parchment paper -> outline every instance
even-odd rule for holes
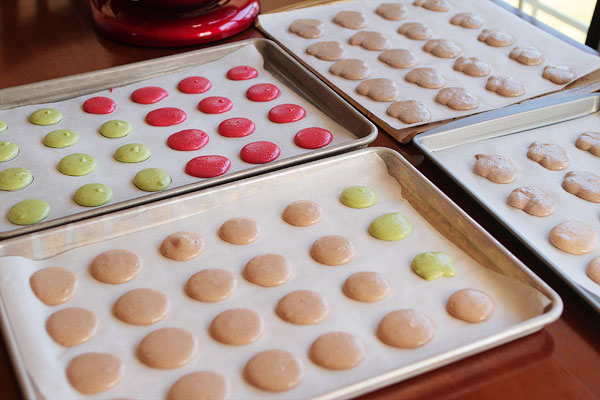
[[[386,111],[391,102],[377,102],[356,93],[355,89],[361,81],[351,81],[329,73],[329,68],[334,62],[321,60],[306,53],[306,48],[312,43],[329,40],[339,41],[346,51],[346,58],[356,58],[364,60],[373,73],[369,78],[385,77],[393,80],[400,86],[400,96],[397,100],[420,100],[427,104],[432,116],[430,123],[498,108],[562,88],[541,77],[545,65],[567,65],[572,67],[578,78],[600,67],[600,58],[584,52],[543,31],[503,9],[490,1],[472,0],[450,0],[451,10],[447,12],[435,12],[413,5],[411,0],[396,1],[407,6],[409,15],[404,21],[388,21],[374,12],[380,4],[391,0],[372,1],[361,0],[336,2],[330,5],[323,5],[284,12],[260,15],[257,20],[265,31],[321,75],[332,85],[338,88],[371,113],[395,129],[400,129],[420,124],[407,124],[388,115]],[[464,87],[479,98],[480,104],[476,110],[456,111],[435,102],[435,97],[440,89],[427,89],[403,80],[410,69],[396,69],[379,60],[380,51],[371,51],[347,43],[350,37],[360,30],[377,31],[387,37],[391,44],[389,49],[400,48],[411,50],[421,62],[415,67],[434,67],[446,78],[445,87]],[[452,69],[456,59],[439,58],[421,49],[426,41],[410,39],[398,33],[397,29],[406,22],[420,22],[431,29],[433,39],[439,38],[454,40],[463,50],[462,56],[482,58],[492,66],[492,75],[510,76],[523,82],[527,93],[518,97],[503,97],[485,88],[488,77],[472,77]],[[305,39],[287,30],[291,23],[300,18],[316,18],[325,24],[325,36],[315,39]],[[507,57],[515,46],[538,48],[545,56],[547,61],[537,66],[526,66]],[[502,29],[515,37],[514,45],[503,47],[493,47],[477,40],[479,33],[484,29]],[[332,22],[332,18],[341,10],[361,11],[367,20],[366,27],[356,30],[344,28]],[[469,11],[479,15],[485,20],[482,29],[468,29],[450,24],[450,20],[456,13]]]
[[[184,170],[187,162],[193,158],[204,155],[224,155],[232,161],[229,173],[251,168],[257,166],[242,161],[239,156],[240,149],[248,143],[265,140],[274,142],[282,149],[278,160],[312,152],[294,145],[293,136],[301,129],[317,125],[333,132],[332,146],[357,139],[354,135],[290,89],[264,69],[262,55],[252,46],[246,46],[218,60],[202,65],[133,84],[87,95],[60,102],[28,106],[0,111],[0,118],[8,123],[8,130],[0,134],[0,141],[12,141],[20,147],[20,154],[11,161],[0,163],[0,171],[14,167],[23,167],[30,170],[34,178],[33,183],[21,190],[12,192],[0,191],[0,232],[19,228],[7,220],[6,214],[13,205],[25,199],[38,198],[48,202],[52,209],[48,220],[79,213],[90,209],[78,205],[71,198],[79,187],[89,183],[104,183],[112,188],[114,195],[111,204],[152,194],[140,190],[132,183],[136,173],[143,169],[155,167],[165,170],[173,178],[169,189],[204,180],[186,174]],[[167,146],[166,141],[170,135],[183,129],[201,129],[209,135],[209,143],[202,149],[195,151],[176,151]],[[64,175],[56,169],[61,158],[73,153],[83,153],[95,156],[99,166],[89,175],[78,177]],[[147,112],[163,107],[179,107],[187,113],[187,120],[180,124],[168,127],[153,127],[144,122]],[[219,122],[232,117],[247,117],[256,124],[255,133],[243,138],[227,138],[216,133]],[[275,124],[268,119],[268,111],[274,106],[287,103],[299,104],[307,110],[306,118],[293,123]],[[116,161],[113,156],[118,147],[128,143],[143,143],[153,152],[150,158],[140,163],[127,164]],[[42,141],[46,134],[57,129],[73,129],[80,137],[78,144],[62,149],[55,149],[44,146]],[[145,105],[132,102],[129,97],[134,90],[146,86],[160,86],[169,92],[169,96],[158,103]],[[226,96],[234,103],[232,110],[221,114],[206,115],[197,109],[198,101],[209,96]],[[277,99],[267,102],[252,102],[244,95],[249,87],[260,83],[275,83],[282,92]],[[124,138],[114,139],[103,137],[98,131],[103,122],[121,118],[133,124],[133,132]],[[83,101],[95,96],[105,96],[113,99],[118,106],[113,113],[105,115],[87,114],[82,109]],[[29,115],[36,110],[45,107],[56,108],[64,114],[64,121],[52,126],[37,126],[28,122]],[[177,85],[182,78],[197,75],[204,76],[212,82],[212,88],[203,94],[185,94],[177,90]],[[251,65],[259,71],[259,77],[244,81],[231,81],[224,76],[227,70],[236,65]]]
[[[471,258],[442,236],[400,196],[400,185],[388,173],[384,163],[376,154],[294,173],[274,181],[263,180],[252,186],[225,194],[221,202],[206,212],[140,232],[71,250],[50,259],[35,261],[17,257],[0,258],[0,292],[19,343],[19,348],[34,382],[48,399],[105,398],[125,398],[148,399],[163,398],[177,379],[195,370],[213,370],[225,375],[233,382],[233,399],[305,399],[327,394],[353,384],[362,385],[367,379],[377,377],[401,367],[411,370],[421,362],[450,351],[456,351],[477,341],[508,330],[519,329],[516,325],[541,314],[548,301],[541,293],[520,282],[495,273],[475,263]],[[151,331],[168,326],[184,327],[194,332],[200,343],[200,351],[190,364],[174,370],[157,370],[146,367],[135,358],[134,349],[142,338]],[[259,351],[273,348],[287,349],[303,359],[306,373],[300,385],[288,391],[276,394],[259,391],[243,381],[241,373],[246,362]],[[74,391],[66,381],[64,370],[72,358],[82,353],[95,351],[115,353],[126,362],[127,375],[115,388],[96,396],[83,396]],[[438,329],[433,341],[419,349],[401,350],[382,344],[374,334],[379,321],[387,312],[403,308],[414,308],[430,316]],[[366,359],[354,369],[336,372],[317,367],[307,357],[308,348],[319,335],[333,331],[346,331],[358,336],[369,350]],[[171,310],[165,320],[148,327],[132,326],[118,321],[109,313],[114,301],[126,291],[146,286],[168,293]],[[67,349],[55,344],[44,331],[44,320],[54,311],[73,306],[81,306],[95,311],[101,321],[100,331],[89,342]],[[265,320],[266,334],[256,342],[246,346],[228,346],[216,342],[206,333],[210,322],[219,313],[232,307],[248,307],[260,313]],[[281,321],[273,311],[278,299],[287,293],[299,289],[309,289],[321,293],[330,304],[331,313],[321,324],[298,326]],[[74,297],[64,305],[53,307],[43,305],[32,293],[27,280],[36,269],[56,265],[75,271],[81,284]],[[120,285],[108,285],[97,282],[87,272],[88,265],[101,251],[125,247],[143,256],[143,270],[134,280]],[[193,301],[185,296],[182,287],[191,275],[204,268],[222,268],[232,271],[239,278],[239,288],[228,300],[210,304]],[[288,256],[295,268],[292,280],[278,288],[263,288],[245,281],[240,274],[248,259],[268,251]],[[490,320],[480,324],[470,324],[450,317],[445,310],[446,299],[457,290],[469,287],[483,289],[495,299],[496,308]],[[379,271],[391,280],[392,294],[384,301],[367,304],[348,299],[340,292],[344,280],[354,272]],[[357,258],[344,266],[332,267],[318,264],[309,257],[310,246],[317,238],[330,234],[342,234],[354,241],[358,249]],[[158,251],[159,244],[168,234],[182,230],[192,230],[204,236],[206,251],[194,260],[179,263],[162,257]],[[458,271],[457,277],[426,281],[415,275],[409,267],[413,257],[424,251],[444,251],[452,256]],[[402,211],[412,223],[413,233],[401,242],[385,242],[371,237],[366,231],[372,219],[384,213]],[[255,218],[263,227],[262,236],[252,244],[238,247],[221,241],[216,234],[221,222],[239,216]],[[279,217],[286,205],[300,199],[314,200],[322,206],[327,216],[318,224],[303,228],[288,225]],[[380,197],[375,207],[359,210],[343,206],[338,199],[343,188],[357,184],[371,186]]]
[[[495,214],[518,231],[523,239],[529,242],[542,253],[566,275],[580,285],[600,297],[600,287],[586,275],[586,267],[590,260],[600,254],[600,247],[585,255],[572,255],[557,249],[548,241],[548,235],[551,229],[558,224],[568,220],[577,220],[585,222],[594,228],[596,234],[600,236],[600,205],[580,198],[565,191],[562,187],[563,178],[569,171],[585,171],[600,174],[600,158],[575,146],[576,139],[584,132],[597,131],[600,124],[600,112],[584,117],[532,130],[467,144],[435,152],[435,156],[451,171],[465,183],[472,194],[489,205]],[[545,217],[537,217],[507,205],[506,199],[512,190],[522,186],[537,186],[547,190],[557,205],[556,210],[552,215]],[[474,155],[479,153],[503,155],[511,159],[519,172],[517,180],[509,184],[497,184],[477,175],[472,171],[475,160]],[[565,149],[570,160],[570,166],[561,171],[551,171],[526,157],[528,148],[533,141],[558,144]]]

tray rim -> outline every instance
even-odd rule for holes
[[[237,180],[305,162],[365,147],[376,139],[378,130],[376,126],[318,78],[308,69],[292,57],[275,42],[264,38],[255,38],[221,45],[99,70],[18,86],[0,89],[0,109],[4,110],[22,106],[64,100],[106,89],[130,84],[207,63],[221,58],[243,47],[254,46],[265,59],[267,51],[275,51],[288,62],[292,63],[296,71],[286,71],[288,75],[298,71],[312,78],[311,83],[317,85],[318,89],[337,101],[331,108],[342,107],[349,116],[347,121],[339,121],[330,117],[334,121],[352,133],[357,139],[333,146],[309,151],[299,155],[248,168],[213,178],[203,179],[196,182],[151,193],[119,202],[88,209],[72,214],[31,225],[0,232],[0,241],[13,237],[121,210],[142,204]],[[280,82],[312,104],[314,100],[298,88],[290,86],[288,82]],[[23,96],[27,93],[43,93],[45,88],[50,88],[50,93],[39,96]],[[120,84],[111,84],[120,79],[114,75],[123,73],[127,74]],[[368,133],[363,137],[358,137],[357,132],[363,129]],[[70,91],[66,95],[58,89],[69,87]],[[195,60],[204,56],[213,58],[202,61]],[[357,123],[354,131],[350,128],[352,123]],[[56,89],[62,95],[56,98]],[[87,82],[95,82],[92,86]],[[19,96],[25,99],[19,101]]]
[[[600,298],[579,285],[566,274],[553,262],[547,257],[532,243],[507,221],[496,214],[490,204],[469,189],[469,185],[453,173],[449,167],[433,154],[437,151],[480,140],[475,140],[441,148],[432,149],[435,140],[446,135],[454,134],[467,127],[473,128],[475,124],[481,124],[502,118],[507,118],[520,114],[536,114],[549,107],[560,107],[566,105],[576,105],[580,102],[594,102],[597,108],[595,112],[600,111],[600,93],[592,93],[590,94],[580,94],[562,98],[544,99],[538,99],[522,104],[517,104],[504,108],[490,111],[466,118],[462,120],[453,122],[420,135],[414,139],[415,146],[463,190],[482,207],[512,235],[524,245],[539,259],[566,283],[592,307],[596,312],[600,313]],[[545,124],[514,131],[508,134],[517,134],[528,130],[547,126],[552,124]],[[585,114],[551,123],[555,124],[564,122],[591,114],[586,112]],[[503,136],[499,134],[495,136],[487,136],[481,139],[496,137]]]
[[[444,202],[451,206],[458,215],[466,221],[476,234],[481,235],[498,249],[510,261],[523,272],[535,287],[549,299],[550,303],[542,313],[530,319],[518,323],[503,331],[469,344],[407,366],[402,367],[381,375],[317,396],[319,400],[332,399],[347,399],[396,383],[478,353],[541,330],[544,326],[558,319],[563,311],[563,302],[557,293],[503,246],[449,198],[397,152],[388,148],[373,147],[354,151],[265,174],[198,191],[174,198],[169,198],[147,205],[140,205],[136,207],[57,227],[40,232],[35,232],[24,236],[16,237],[0,242],[0,255],[5,253],[7,248],[24,241],[36,239],[60,230],[77,229],[96,222],[124,217],[128,218],[136,214],[143,215],[149,207],[160,208],[187,199],[204,196],[216,191],[227,190],[240,186],[253,185],[285,174],[337,163],[347,159],[362,157],[375,154],[383,159],[382,154],[386,154],[392,157],[418,179],[429,187]],[[41,399],[31,378],[27,373],[24,363],[19,354],[16,338],[9,323],[3,302],[0,300],[0,316],[4,337],[22,389],[28,399]],[[138,230],[151,229],[153,226],[140,226]],[[113,238],[130,233],[125,232],[109,237]]]

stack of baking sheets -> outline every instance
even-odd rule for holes
[[[574,220],[587,224],[596,236],[600,238],[600,217],[598,203],[578,196],[563,189],[563,182],[568,173],[576,170],[596,175],[596,194],[600,172],[600,158],[590,145],[587,150],[576,145],[579,137],[586,133],[598,135],[600,123],[600,94],[591,94],[558,100],[540,100],[495,111],[458,121],[419,136],[414,142],[418,147],[548,265],[595,308],[600,312],[600,284],[592,279],[593,273],[588,272],[588,266],[594,258],[600,257],[600,247],[578,254],[570,254],[552,245],[549,239],[551,229],[564,222]],[[534,186],[546,191],[555,204],[555,210],[549,215],[541,217],[532,215],[507,204],[508,195],[516,188]],[[494,183],[473,172],[476,154],[499,155],[509,158],[516,167],[518,175],[513,182],[502,184]],[[530,145],[536,141],[560,146],[564,149],[569,161],[565,168],[558,170],[549,170],[527,156]],[[595,183],[590,180],[590,190]]]
[[[559,317],[563,306],[558,295],[517,260],[401,157],[388,149],[366,149],[314,162],[66,225],[0,242],[0,300],[4,332],[27,397],[43,399],[86,398],[165,398],[176,380],[196,371],[211,371],[227,378],[233,399],[263,398],[347,398],[421,373],[536,331]],[[198,340],[197,352],[177,368],[150,368],[136,349],[146,335],[163,328],[182,328]],[[409,308],[427,316],[433,322],[434,336],[413,347],[398,348],[384,343],[377,332],[381,319],[390,312]],[[274,392],[257,389],[244,371],[251,357],[273,348],[287,351],[296,361],[284,375],[297,371],[287,390]],[[105,353],[120,359],[125,366],[104,392],[85,395],[74,390],[69,381],[82,385],[75,368],[64,374],[73,359],[87,353]],[[88,341],[66,348],[54,342],[44,328],[48,317],[55,312],[81,306],[98,317],[99,327]],[[208,331],[212,320],[223,311],[240,307],[255,311],[264,320],[264,333],[245,345],[222,344]],[[116,318],[113,304],[124,293],[143,288],[159,291],[168,298],[168,312],[149,325],[133,325]],[[351,334],[366,350],[352,368],[338,370],[321,367],[309,353],[310,345],[321,335],[333,332]],[[108,284],[95,279],[88,270],[93,259],[103,251],[126,248],[141,257],[141,272],[126,283]],[[75,275],[80,284],[69,299],[57,306],[44,305],[35,295],[29,282],[32,274],[47,267],[62,267]],[[237,289],[227,298],[212,304],[195,300],[183,289],[188,279],[199,271],[216,268],[227,271],[237,282]],[[285,320],[274,309],[284,295],[299,290],[309,290],[323,297],[329,310],[318,319],[301,326]],[[242,271],[249,260],[264,253],[276,253],[288,259],[294,267],[290,278],[276,286],[267,288],[250,282]],[[488,319],[480,323],[466,322],[449,314],[445,306],[450,296],[457,291],[468,288],[483,291],[493,299],[495,307]],[[376,272],[390,283],[390,294],[373,302],[356,301],[341,289],[348,276],[365,271]],[[158,249],[167,236],[178,231],[190,231],[202,236],[206,248],[200,255],[185,262],[164,257]],[[330,235],[341,235],[355,244],[356,256],[336,266],[317,262],[311,248],[318,239]],[[410,263],[419,253],[444,252],[454,260],[457,276],[426,280],[414,273]],[[412,232],[400,241],[379,240],[368,229],[374,219],[388,213],[402,213],[412,226]],[[232,244],[223,239],[220,226],[233,217],[254,219],[261,227],[259,236],[247,244]],[[301,199],[319,204],[323,218],[309,226],[293,226],[281,219],[284,208]],[[352,208],[339,201],[342,191],[356,185],[367,187],[377,194],[377,200],[368,208]],[[283,375],[275,372],[272,378],[279,382]]]
[[[376,128],[325,85],[274,44],[262,38],[218,47],[56,80],[0,90],[0,119],[6,122],[8,129],[0,133],[0,143],[12,142],[20,149],[17,156],[0,164],[0,172],[15,168],[26,168],[33,177],[33,182],[20,190],[0,191],[0,239],[49,227],[179,194],[363,146],[376,138]],[[14,205],[28,199],[44,200],[50,207],[50,214],[43,222],[24,227],[11,223],[6,216]],[[230,167],[225,174],[206,179],[186,173],[186,163],[199,156],[219,156],[230,161]],[[83,207],[72,199],[79,187],[93,183],[105,184],[113,190],[112,199],[102,207]],[[160,168],[171,178],[165,191],[154,192],[143,191],[133,183],[137,172],[149,168]],[[97,160],[97,167],[91,173],[81,176],[69,176],[58,171],[60,159],[72,154],[90,156]],[[182,151],[173,149],[166,141],[172,134],[191,129],[203,131],[208,142],[198,150]],[[273,142],[280,152],[276,159],[259,160],[262,164],[243,161],[240,150],[250,143]],[[176,107],[188,116],[182,123],[166,126],[151,126],[145,118],[152,110]],[[301,147],[294,141],[296,133],[312,126],[331,132],[331,139],[316,146]],[[244,118],[254,122],[254,132],[236,137],[219,134],[219,124],[230,118]],[[290,123],[274,123],[269,116],[270,109],[291,104],[305,109],[305,117]],[[63,148],[53,148],[43,144],[46,135],[57,130],[68,130],[78,135],[79,141]],[[142,104],[132,101],[132,93],[137,89],[157,86],[169,95],[151,104]],[[234,103],[230,110],[211,114],[198,110],[199,102],[208,97],[225,97]],[[30,114],[47,107],[62,112],[62,121],[52,125],[37,125],[29,121]],[[118,138],[105,137],[100,132],[101,126],[110,121],[126,121],[133,127],[132,133]],[[115,110],[107,114],[95,114],[84,111],[83,103],[97,97],[106,97],[116,104]],[[256,101],[249,99],[246,92],[251,86],[273,84],[281,93],[267,101]],[[116,160],[117,149],[131,143],[130,151],[147,148],[149,156],[139,162],[120,162]],[[192,94],[181,91],[177,84],[184,79],[199,76],[210,81],[211,86]],[[250,79],[234,80],[227,77],[228,69],[246,65],[258,73]]]
[[[600,58],[582,51],[539,29],[490,1],[466,0],[431,1],[360,1],[337,1],[309,7],[310,3],[304,3],[305,7],[282,12],[260,15],[258,19],[259,28],[269,37],[275,40],[368,116],[399,140],[408,142],[418,130],[406,128],[451,119],[502,107],[561,89],[567,82],[600,68]],[[396,101],[420,101],[429,112],[429,116],[421,110],[419,119],[403,121],[387,112],[393,100],[378,101],[357,92],[357,86],[367,79],[386,78],[394,82],[398,90]],[[478,105],[470,109],[452,108],[436,101],[439,91],[452,87],[462,87],[478,101]],[[349,79],[334,74],[329,70],[338,58],[363,60],[368,71],[361,76]],[[429,83],[429,88],[406,80],[407,73],[422,66],[437,71],[436,84]],[[316,52],[306,53],[309,46],[325,41],[332,42],[343,49],[343,54],[333,59],[320,59]],[[473,76],[461,71],[456,63],[459,57],[476,57],[488,66],[489,70]],[[300,36],[289,28],[296,20],[318,20],[322,34]],[[354,35],[363,31],[381,34],[379,40],[387,43],[370,50],[352,42],[356,42]],[[446,58],[435,55],[435,50],[424,51],[429,39],[452,40],[454,49]],[[402,49],[412,52],[412,57],[404,56],[402,66],[393,67],[379,58],[385,50]],[[428,31],[415,40],[397,31],[406,23],[421,23]],[[563,66],[571,75],[557,83],[543,77],[546,67]],[[511,77],[513,83],[503,89],[513,89],[522,83],[523,93],[506,91],[488,83],[489,77]],[[362,15],[364,22],[345,23],[351,29],[333,21],[338,13],[350,11]],[[401,5],[404,11],[399,11],[395,20],[385,18],[375,11],[383,4]],[[461,22],[451,19],[462,13],[471,14]],[[519,56],[514,49],[529,49]],[[490,39],[484,31],[493,31]],[[407,58],[414,60],[407,64]]]

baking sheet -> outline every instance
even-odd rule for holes
[[[505,255],[491,260],[515,276],[522,274],[522,280],[507,277],[483,267],[443,236],[403,198],[401,185],[388,170],[394,162],[411,169],[397,154],[387,150],[370,149],[153,204],[143,211],[139,220],[146,223],[145,228],[128,235],[114,238],[109,222],[113,219],[135,220],[136,209],[103,217],[107,240],[70,250],[50,258],[35,260],[12,256],[0,258],[0,293],[18,356],[35,385],[46,398],[163,398],[172,384],[180,377],[195,370],[212,370],[226,375],[233,383],[233,399],[270,398],[346,398],[422,372],[538,329],[559,316],[562,306],[556,294],[514,259]],[[200,341],[200,351],[190,364],[174,370],[155,370],[144,366],[134,356],[135,345],[150,331],[167,326],[180,326],[193,331]],[[302,383],[292,390],[275,394],[256,390],[242,380],[241,372],[248,359],[260,351],[272,348],[284,348],[299,356],[305,365],[306,373]],[[115,388],[96,396],[81,396],[69,386],[62,371],[74,356],[89,351],[111,352],[125,360],[127,375]],[[418,349],[402,350],[383,345],[374,334],[379,320],[390,311],[400,308],[414,308],[428,314],[436,324],[437,332],[432,342]],[[369,350],[366,359],[354,369],[336,372],[317,367],[306,357],[310,343],[323,333],[340,330],[356,334]],[[168,293],[172,309],[165,320],[148,327],[131,326],[117,321],[109,312],[113,303],[123,292],[140,287],[151,287]],[[222,311],[234,307],[246,307],[258,311],[266,321],[266,334],[256,342],[246,346],[227,346],[215,342],[206,332],[212,318]],[[98,334],[88,342],[68,349],[58,346],[45,334],[44,321],[55,310],[79,305],[94,310],[102,323]],[[273,311],[278,298],[293,290],[308,288],[323,294],[331,305],[331,314],[320,325],[296,326],[280,321]],[[105,285],[93,280],[87,272],[87,266],[98,253],[111,248],[127,248],[143,256],[143,270],[133,281],[119,285]],[[28,286],[28,278],[36,269],[58,265],[76,272],[81,284],[74,297],[64,305],[53,307],[45,306],[35,298]],[[223,268],[231,271],[239,278],[239,287],[232,297],[222,302],[209,304],[192,301],[184,295],[182,287],[192,274],[203,268]],[[266,289],[249,283],[239,276],[245,264],[252,256],[273,251],[289,257],[295,268],[292,279],[282,286]],[[445,311],[446,300],[455,291],[467,287],[479,288],[490,294],[497,304],[491,320],[478,324],[470,324],[452,318]],[[346,298],[341,291],[343,280],[353,273],[364,270],[377,271],[391,279],[392,294],[379,303],[360,303]],[[328,234],[344,234],[356,243],[358,250],[357,258],[345,266],[333,267],[317,264],[309,256],[310,245],[319,237]],[[169,261],[159,254],[158,247],[165,236],[180,229],[199,232],[205,238],[206,250],[198,257],[186,262]],[[453,257],[458,271],[457,277],[426,281],[412,273],[409,266],[413,256],[425,251],[445,251]],[[403,212],[413,225],[413,234],[398,243],[376,240],[366,232],[370,221],[381,214],[395,211]],[[216,233],[222,221],[237,216],[250,217],[260,222],[263,228],[262,236],[255,243],[245,246],[230,245],[218,239]],[[325,219],[305,229],[287,225],[279,217],[286,205],[301,198],[318,202],[325,210]],[[338,201],[343,188],[357,184],[371,186],[380,197],[374,207],[359,210],[346,207]],[[51,237],[51,232],[32,236],[33,255],[53,254],[53,247],[43,251],[43,237]],[[471,238],[487,235],[466,223],[454,233]],[[12,254],[11,243],[25,242],[17,238],[0,244],[0,254]],[[75,225],[53,229],[67,232],[68,240],[77,243]],[[439,206],[446,203],[437,190],[437,195],[419,204],[435,201]],[[164,215],[156,224],[149,211]],[[421,181],[403,182],[408,187]],[[493,250],[488,243],[487,249],[478,248],[474,251]]]
[[[134,204],[182,192],[178,191],[151,193],[142,191],[133,184],[134,175],[144,168],[158,167],[168,172],[173,180],[168,190],[187,186],[188,191],[226,180],[243,177],[304,160],[364,145],[376,137],[375,127],[359,115],[348,111],[343,122],[333,113],[311,103],[317,92],[330,89],[305,82],[293,88],[283,83],[281,75],[296,73],[295,69],[280,71],[264,68],[265,61],[257,46],[261,45],[265,54],[284,53],[266,40],[255,40],[235,45],[240,48],[215,61],[138,82],[52,103],[28,105],[0,111],[0,118],[8,122],[8,130],[0,134],[0,141],[12,141],[20,147],[20,154],[12,160],[0,164],[0,170],[15,167],[24,167],[30,170],[34,178],[33,183],[20,191],[0,191],[0,238],[37,229],[71,221],[82,216],[114,210],[114,206],[133,199],[138,200]],[[39,198],[49,203],[52,210],[47,220],[39,224],[24,228],[11,224],[5,215],[13,205],[28,198]],[[222,154],[231,160],[231,167],[226,175],[210,179],[197,178],[184,173],[185,164],[195,156]],[[91,208],[79,206],[71,198],[78,188],[89,183],[105,183],[113,189],[113,199],[103,208]],[[258,166],[241,161],[239,150],[246,144],[262,140],[274,141],[281,149],[281,155],[272,163]],[[202,149],[195,151],[176,151],[167,146],[166,140],[172,133],[191,128],[204,130],[210,137],[209,143]],[[55,167],[63,157],[73,153],[87,153],[98,159],[98,167],[89,175],[78,177],[62,175]],[[323,149],[317,150],[302,149],[294,144],[293,138],[298,130],[312,126],[322,127],[333,132],[333,141]],[[154,127],[146,124],[144,118],[149,111],[164,107],[179,107],[189,115],[184,123],[168,127]],[[235,117],[247,117],[256,124],[255,133],[243,138],[227,138],[217,134],[217,126],[221,121]],[[286,103],[294,103],[306,108],[306,118],[293,123],[277,124],[270,121],[266,115],[272,107]],[[152,156],[144,162],[129,164],[117,162],[113,156],[117,148],[128,143],[142,143],[150,148]],[[73,129],[80,137],[78,144],[62,149],[54,149],[43,146],[42,140],[46,134],[57,129]],[[146,86],[159,86],[169,91],[169,96],[158,103],[145,105],[132,102],[129,97],[134,90]],[[282,92],[277,99],[267,102],[252,102],[245,97],[246,90],[253,85],[266,82],[275,83]],[[204,114],[197,109],[198,102],[208,96],[226,96],[234,102],[233,110],[221,114]],[[54,126],[36,126],[26,120],[32,112],[43,107],[53,107],[62,111],[65,120]],[[212,89],[202,94],[192,95],[179,92],[175,86],[186,76],[203,75],[212,82]],[[81,108],[84,101],[95,96],[105,96],[113,99],[118,106],[113,113],[105,115],[86,114]],[[103,123],[115,119],[123,119],[133,124],[133,132],[124,138],[108,139],[99,134],[98,130]],[[251,65],[259,71],[259,78],[243,81],[233,81],[225,78],[226,70],[237,65]],[[166,65],[167,59],[151,61],[152,65],[147,68],[142,64],[120,67],[113,73],[113,82],[125,73],[124,79],[136,71],[147,74],[158,62]],[[333,94],[324,93],[322,97],[335,96],[329,106],[344,111],[344,101]],[[85,87],[95,77],[93,72],[85,82],[78,78],[73,80],[74,87]],[[64,82],[62,91],[72,90],[68,82]],[[186,55],[175,56],[185,65]],[[18,100],[3,98],[3,104]],[[12,94],[18,88],[10,88]],[[59,218],[75,215],[69,219]]]
[[[589,202],[565,191],[561,186],[564,176],[570,171],[586,171],[598,174],[600,170],[600,158],[576,147],[575,142],[581,133],[598,130],[600,123],[600,112],[596,103],[593,112],[587,111],[599,95],[592,95],[548,104],[538,102],[537,108],[532,104],[529,123],[517,132],[509,134],[481,126],[477,129],[471,129],[468,134],[463,134],[460,128],[450,133],[447,143],[442,136],[443,130],[424,135],[417,140],[417,145],[447,171],[469,192],[503,222],[523,241],[539,253],[563,276],[579,285],[595,295],[600,297],[600,286],[587,277],[586,268],[590,260],[600,254],[600,247],[586,255],[571,255],[552,246],[548,240],[549,231],[556,225],[567,220],[577,220],[587,222],[600,236],[600,208],[597,203]],[[506,204],[506,199],[513,189],[523,186],[537,186],[546,190],[556,203],[556,211],[548,217],[536,217]],[[503,155],[511,159],[518,171],[518,178],[510,184],[497,184],[473,173],[474,155],[479,153]],[[526,157],[528,148],[533,141],[558,144],[565,149],[571,164],[563,171],[551,171]],[[567,116],[567,110],[575,119],[554,123],[553,119]],[[508,110],[503,117],[510,118],[521,110]],[[504,125],[504,129],[510,129],[513,125]],[[467,125],[469,121],[464,119],[463,124]],[[497,128],[503,126],[499,121]]]
[[[343,44],[347,59],[356,58],[364,60],[373,73],[369,78],[385,77],[394,80],[399,86],[401,95],[396,101],[416,99],[425,102],[433,116],[427,123],[446,120],[501,107],[557,90],[564,86],[555,84],[541,77],[545,65],[570,65],[578,78],[600,67],[600,58],[578,49],[537,28],[490,1],[470,0],[450,0],[451,10],[447,12],[435,12],[416,6],[406,0],[397,2],[407,6],[409,16],[403,21],[387,21],[374,12],[379,5],[388,1],[339,1],[328,4],[277,13],[259,15],[258,22],[262,30],[281,44],[364,111],[386,130],[391,131],[402,129],[424,123],[407,124],[388,115],[386,111],[391,102],[377,102],[355,92],[355,88],[361,82],[348,80],[332,74],[327,70],[335,62],[321,60],[304,52],[311,43],[327,40],[336,40]],[[366,50],[359,46],[350,45],[347,39],[360,30],[373,30],[383,33],[390,41],[389,49],[400,48],[411,50],[421,62],[415,67],[434,67],[446,78],[445,87],[463,86],[479,98],[480,104],[477,109],[464,111],[453,110],[434,101],[439,89],[426,89],[404,80],[404,76],[412,69],[396,69],[377,59],[380,52]],[[436,57],[422,50],[425,41],[409,39],[395,31],[405,22],[421,22],[433,31],[432,38],[443,38],[455,41],[463,50],[462,56],[481,58],[489,63],[492,69],[491,75],[510,76],[523,82],[527,93],[518,97],[503,97],[485,88],[488,77],[472,77],[452,69],[456,58],[448,59]],[[295,20],[302,18],[316,18],[325,24],[325,36],[314,39],[305,39],[289,31],[288,27]],[[509,58],[508,54],[516,46],[538,48],[545,56],[547,61],[537,66],[526,66]],[[476,40],[482,29],[502,29],[515,36],[515,44],[505,47],[493,47]],[[341,10],[361,11],[367,20],[366,27],[356,30],[344,28],[332,22],[332,17]],[[456,13],[467,11],[480,15],[485,22],[481,29],[468,29],[448,23]]]

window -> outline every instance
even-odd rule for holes
[[[596,0],[503,0],[515,8],[519,8],[531,16],[562,33],[582,43],[585,43],[588,29],[590,24],[596,3]]]

